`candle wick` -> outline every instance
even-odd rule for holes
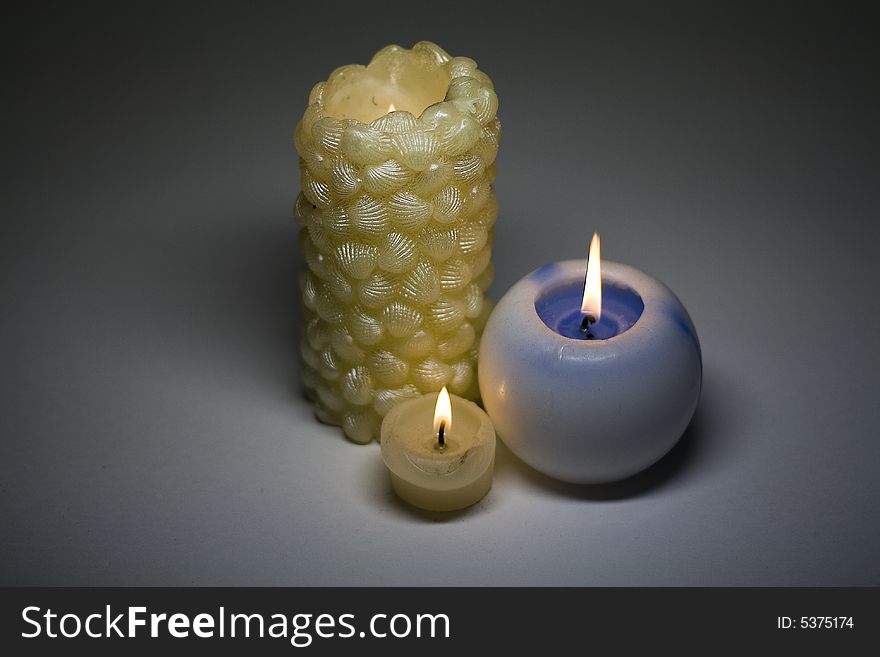
[[[581,332],[585,333],[587,339],[592,339],[595,337],[590,329],[590,325],[596,321],[593,315],[588,314],[583,317],[580,328]]]
[[[438,443],[441,448],[445,447],[445,435],[446,423],[441,421],[438,431]]]

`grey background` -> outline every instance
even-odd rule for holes
[[[285,585],[579,584],[584,585],[880,585],[878,343],[878,168],[876,9],[771,5],[485,5],[477,3],[374,3],[358,8],[333,3],[36,6],[5,21],[0,341],[0,584]],[[422,38],[477,60],[497,85],[504,129],[496,187],[503,208],[497,225],[495,298],[533,267],[584,255],[593,230],[603,233],[603,256],[638,266],[676,289],[698,328],[705,360],[705,395],[682,443],[653,469],[625,483],[595,488],[562,485],[530,471],[501,446],[494,489],[476,508],[449,517],[415,512],[391,494],[376,444],[358,447],[315,420],[297,388],[298,257],[291,210],[299,179],[291,135],[312,85],[340,64],[363,62],[387,42],[409,45]]]

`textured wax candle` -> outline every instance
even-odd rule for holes
[[[486,327],[480,349],[479,378],[483,402],[501,440],[526,463],[552,477],[574,483],[599,483],[620,479],[644,469],[663,456],[679,439],[693,415],[700,394],[702,366],[699,342],[691,318],[675,295],[659,281],[625,264],[602,262],[602,315],[590,328],[592,339],[582,329],[585,262],[574,260],[544,266],[516,283],[499,302]]]
[[[478,397],[475,369],[479,338],[490,309],[484,292],[492,280],[491,246],[498,205],[491,187],[500,131],[496,96],[490,79],[469,58],[453,58],[435,45],[423,41],[409,50],[392,45],[379,52],[367,66],[343,66],[312,90],[307,110],[295,130],[295,143],[300,156],[302,192],[297,202],[301,249],[308,267],[301,280],[305,326],[301,346],[304,386],[314,401],[317,416],[324,422],[341,425],[347,437],[365,443],[378,436],[381,418],[397,403],[444,387],[469,399]]]
[[[495,432],[489,417],[474,403],[453,395],[447,395],[444,387],[439,395],[431,394],[399,404],[387,414],[382,424],[381,445],[383,459],[390,472],[392,484],[399,497],[419,508],[435,511],[448,511],[462,509],[479,501],[491,487],[495,456]]]

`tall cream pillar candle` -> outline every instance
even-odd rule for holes
[[[381,419],[395,404],[444,387],[468,400],[478,398],[476,367],[478,341],[490,309],[484,292],[492,280],[491,247],[498,204],[491,186],[500,132],[496,97],[491,80],[469,58],[451,56],[432,43],[420,42],[410,50],[390,45],[376,54],[368,66],[353,65],[340,68],[312,89],[308,106],[293,135],[300,158],[302,192],[295,207],[300,230],[300,246],[307,265],[301,279],[305,324],[301,345],[304,387],[314,402],[318,419],[341,426],[349,439],[363,443],[378,437]]]

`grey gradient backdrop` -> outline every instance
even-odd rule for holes
[[[135,5],[33,5],[4,21],[3,174],[0,303],[0,584],[106,585],[565,584],[592,585],[880,585],[880,459],[878,385],[878,168],[876,10],[840,6],[632,3],[600,5],[375,2],[360,10],[335,3],[150,3]],[[669,284],[689,308],[703,344],[705,392],[693,424],[678,447],[654,468],[628,482],[597,488],[560,485],[528,469],[501,447],[494,490],[477,508],[447,517],[411,511],[390,492],[377,445],[356,446],[314,420],[297,387],[298,268],[292,204],[298,189],[297,160],[290,137],[311,86],[340,64],[363,62],[388,42],[410,45],[423,38],[478,61],[496,82],[504,128],[496,188],[503,208],[497,225],[495,298],[526,272],[548,261],[583,256],[594,229],[603,235],[603,256],[638,266]]]

